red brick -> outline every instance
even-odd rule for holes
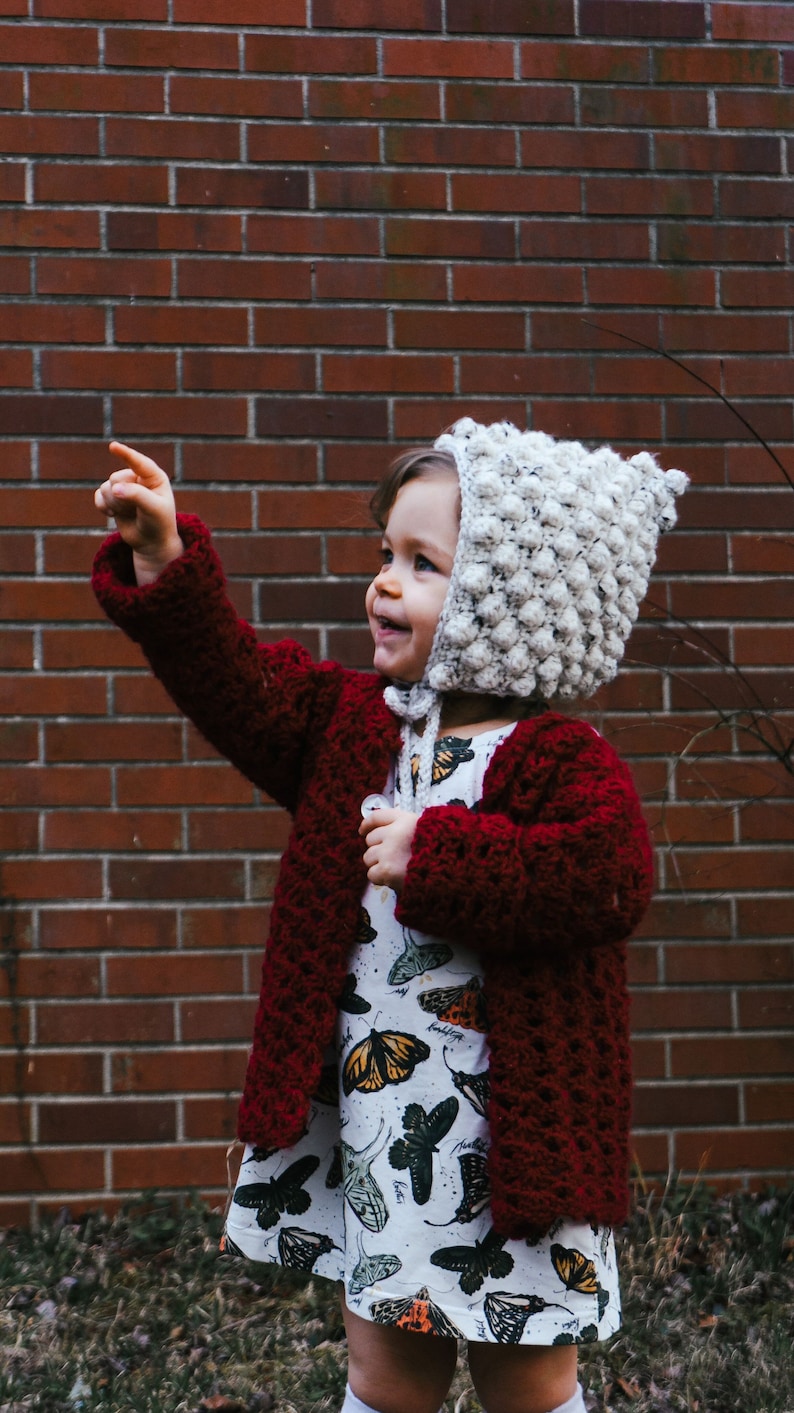
[[[794,194],[790,180],[723,179],[719,183],[719,203],[723,218],[789,220],[794,214]]]
[[[528,79],[605,82],[646,82],[649,77],[649,60],[647,48],[635,45],[601,45],[591,42],[562,44],[534,41],[521,47],[522,77]]]
[[[168,1042],[174,1039],[173,1006],[167,1002],[159,1003],[148,998],[145,1002],[103,1000],[89,1003],[70,1002],[69,1007],[56,1004],[38,1007],[39,1027],[39,1042],[43,1045],[79,1044],[84,1045],[140,1042],[153,1044]]]
[[[164,78],[154,75],[141,76],[59,71],[32,71],[29,77],[30,107],[37,110],[96,113],[105,112],[131,112],[160,113],[164,111],[165,95]]]
[[[794,16],[788,4],[741,3],[716,3],[712,5],[712,31],[714,40],[782,41],[794,42]]]
[[[511,132],[498,129],[457,128],[447,125],[434,127],[411,126],[407,127],[388,128],[385,135],[385,160],[389,163],[415,165],[513,167],[516,159],[514,138]]]
[[[140,29],[122,27],[106,29],[104,63],[109,66],[143,67],[161,70],[177,68],[237,70],[238,66],[237,36],[232,33],[160,29],[156,28]]]
[[[151,1185],[154,1173],[160,1188],[191,1188],[213,1186],[225,1189],[226,1182],[225,1141],[205,1146],[181,1143],[172,1148],[162,1143],[152,1149],[146,1146],[124,1147],[112,1150],[112,1181],[115,1190],[139,1193]]]
[[[125,908],[71,909],[40,910],[40,942],[42,947],[50,949],[82,950],[93,948],[101,950],[129,948],[142,949],[172,948],[176,946],[176,914],[166,909]]]
[[[167,20],[167,0],[34,0],[34,6],[37,17],[89,19],[99,19],[104,23],[121,20],[142,20],[163,21]]]
[[[104,311],[94,307],[72,305],[38,304],[26,303],[24,326],[20,327],[16,305],[0,306],[0,318],[3,324],[5,342],[46,343],[98,343],[104,340]]]
[[[39,1120],[40,1140],[41,1144],[56,1144],[73,1142],[95,1143],[114,1143],[166,1142],[176,1137],[176,1111],[174,1103],[160,1103],[137,1100],[134,1104],[126,1104],[120,1101],[90,1102],[83,1100],[79,1103],[39,1104]]]
[[[56,1054],[30,1054],[25,1061],[25,1090],[27,1094],[101,1094],[103,1079],[102,1073],[103,1064],[101,1055],[91,1053],[71,1054],[61,1052]],[[6,1094],[13,1093],[15,1085],[15,1059],[11,1056],[0,1058],[0,1084]]]
[[[344,168],[339,170],[320,169],[315,176],[317,206],[321,208],[365,210],[391,210],[403,208],[444,210],[446,203],[446,182],[443,173],[357,170]]]
[[[568,394],[588,394],[590,387],[589,369],[579,360],[540,355],[484,357],[463,357],[460,361],[460,391],[475,393],[554,394],[563,386]]]
[[[746,1119],[749,1124],[782,1122],[794,1120],[794,1082],[777,1084],[767,1083],[745,1085],[745,1099]]]
[[[112,415],[113,435],[122,439],[139,438],[143,436],[222,435],[245,436],[247,428],[247,408],[243,398],[226,398],[217,406],[206,398],[190,397],[144,397],[140,393],[127,397],[118,395],[113,398]]]
[[[520,223],[520,253],[524,258],[591,261],[596,260],[648,260],[650,245],[648,224],[639,222],[597,221],[590,222],[578,217],[575,221],[531,220]]]
[[[261,344],[302,346],[314,349],[323,345],[348,345],[356,347],[385,347],[387,335],[385,310],[354,308],[345,311],[345,317],[341,321],[337,310],[323,307],[289,308],[275,306],[269,309],[255,310],[255,342]]]
[[[62,1149],[51,1152],[37,1146],[35,1152],[31,1147],[23,1152],[4,1152],[0,1186],[3,1191],[29,1194],[97,1191],[104,1189],[104,1154],[97,1150],[77,1149],[73,1151]]]
[[[701,0],[645,0],[580,0],[579,24],[582,35],[605,35],[623,38],[633,36],[656,38],[689,38],[702,39],[706,36],[704,6]]]
[[[677,269],[655,269],[647,267],[624,267],[611,269],[595,268],[589,272],[588,281],[590,299],[595,304],[640,304],[665,305],[679,307],[683,305],[714,305],[716,297],[715,276],[711,270]]]
[[[694,1172],[700,1169],[706,1155],[709,1171],[752,1168],[756,1172],[765,1168],[784,1169],[790,1168],[791,1148],[791,1133],[783,1130],[744,1129],[708,1130],[694,1134],[677,1134],[675,1139],[676,1165]]]
[[[582,296],[582,273],[580,269],[534,265],[476,267],[472,266],[453,267],[453,286],[455,299],[462,302],[552,303],[556,304],[581,302]]]
[[[87,352],[44,350],[41,359],[41,387],[46,388],[129,389],[133,388],[167,390],[176,388],[176,367],[174,355],[163,353],[104,351]]]
[[[610,168],[618,170],[647,169],[650,163],[648,136],[642,133],[611,133],[607,142],[602,133],[583,131],[554,131],[530,129],[522,132],[520,144],[522,166],[527,167],[591,169]]]
[[[525,341],[524,314],[498,311],[455,310],[426,311],[414,310],[396,310],[394,316],[394,331],[395,343],[398,348],[485,348],[498,350],[523,349]]]
[[[18,350],[1,350],[0,355],[0,387],[9,388],[32,388],[33,384],[32,367],[32,356],[28,351]]]
[[[57,768],[27,764],[18,768],[10,767],[0,770],[0,784],[3,788],[4,802],[10,806],[20,805],[53,806],[110,805],[110,773],[109,769],[84,766]]]
[[[300,171],[265,171],[193,167],[177,170],[177,199],[180,204],[193,205],[258,207],[309,207],[308,173]],[[189,249],[193,242],[183,237],[178,244]],[[202,219],[216,220],[223,219],[216,216]]]
[[[395,401],[394,412],[394,428],[397,439],[413,442],[432,443],[439,434],[439,430],[467,414],[480,421],[510,420],[517,424],[527,417],[525,400],[502,398],[476,399],[468,398],[455,400],[448,398],[402,401]]]
[[[446,87],[446,118],[454,122],[468,122],[494,124],[571,124],[576,120],[572,88],[560,86],[552,88],[526,84],[508,86],[502,83],[450,83]]]
[[[188,477],[192,481],[218,480],[220,467],[231,482],[268,481],[313,482],[316,478],[317,455],[315,446],[297,445],[286,449],[279,445],[252,444],[248,443],[221,447],[198,444],[189,448],[185,457]],[[261,546],[255,550],[257,573],[261,573],[264,552]],[[246,543],[251,544],[250,536]]]
[[[183,897],[200,898],[234,898],[241,894],[245,885],[243,865],[221,859],[171,859],[164,860],[139,859],[131,860],[112,859],[109,866],[109,891],[111,899],[175,899]]]
[[[348,354],[325,354],[322,359],[323,387],[326,392],[454,392],[454,367],[451,359],[446,358],[406,354],[378,354],[368,353],[364,355]]]
[[[7,435],[29,434],[35,436],[47,436],[53,434],[84,434],[103,435],[103,422],[101,399],[93,397],[75,397],[54,395],[22,394],[16,397],[4,397],[0,411],[0,433]]]
[[[427,119],[434,120],[440,118],[440,99],[438,86],[422,82],[395,82],[376,80],[343,80],[311,79],[309,85],[309,112],[312,117],[342,119],[363,118],[375,121],[394,120],[405,121]]]
[[[628,355],[621,357],[597,357],[593,359],[593,391],[598,394],[669,395],[686,395],[694,389],[692,379],[687,371],[669,362],[649,357]],[[689,363],[694,372],[713,381],[719,382],[719,366],[712,360],[691,359]]]
[[[151,956],[143,961],[137,956],[107,958],[107,996],[155,996],[216,994],[241,992],[243,987],[243,973],[242,958],[204,952],[198,955],[187,953],[171,954],[163,957]]]
[[[727,90],[717,93],[717,123],[720,128],[742,128],[768,130],[778,129],[789,132],[794,124],[794,94],[781,91],[756,92]]]
[[[248,251],[266,251],[272,254],[350,254],[379,255],[380,245],[377,219],[307,215],[252,215],[247,219]],[[270,267],[276,281],[285,267],[283,261]],[[282,288],[282,298],[295,297]],[[310,287],[307,282],[305,298],[310,296]],[[260,297],[269,297],[266,289]]]
[[[316,266],[316,295],[318,299],[397,302],[406,301],[447,301],[446,271],[440,265],[420,262],[374,261],[351,261],[341,262],[322,262]]]
[[[371,399],[365,402],[352,399],[328,398],[297,399],[272,397],[257,399],[256,424],[257,436],[342,437],[357,434],[366,437],[386,437],[386,405],[383,399]]]
[[[262,11],[261,0],[229,0],[224,4],[223,15],[219,16],[216,0],[174,0],[174,22],[179,23],[238,24],[248,26],[258,26],[266,23],[268,27],[275,26],[304,27],[306,23],[306,0],[269,0],[266,15]]]
[[[240,153],[239,124],[231,122],[203,122],[198,119],[165,118],[159,119],[109,117],[106,121],[106,150],[109,157],[157,158],[231,162],[238,160]]]
[[[718,134],[660,134],[655,137],[654,152],[655,167],[659,170],[685,171],[690,170],[710,172],[715,171],[764,173],[778,175],[781,169],[780,145],[778,138],[762,136],[726,136]]]
[[[95,853],[180,850],[182,834],[181,817],[176,813],[168,814],[162,811],[145,813],[95,811],[73,811],[53,814],[45,819],[43,844],[47,851],[90,851]]]
[[[513,34],[523,35],[542,34],[569,36],[575,34],[574,9],[573,0],[542,0],[528,7],[520,0],[452,0],[447,18],[447,28],[450,33]]]
[[[229,1040],[238,1042],[250,1038],[255,1008],[254,998],[239,998],[228,1000],[214,998],[210,1000],[182,1001],[179,1006],[183,1038],[187,1043]]]
[[[413,76],[417,75],[482,79],[513,78],[513,45],[497,40],[465,40],[387,39],[383,42],[384,60],[383,72],[387,76]]]
[[[0,170],[0,201],[7,202],[20,202],[25,200],[25,184],[26,164],[22,162],[9,162],[4,163]]]
[[[697,1126],[716,1123],[735,1124],[739,1122],[739,1093],[736,1085],[687,1084],[683,1085],[667,1084],[661,1085],[657,1082],[650,1086],[637,1085],[634,1092],[633,1111],[634,1123],[640,1126],[662,1127]]]
[[[113,1092],[117,1094],[166,1093],[174,1091],[233,1090],[241,1088],[244,1077],[246,1054],[242,1046],[237,1052],[225,1046],[223,1050],[194,1048],[190,1049],[170,1049],[164,1053],[133,1051],[114,1052],[111,1059]]]
[[[14,247],[55,248],[61,247],[98,249],[100,241],[98,216],[95,212],[53,211],[27,209],[0,211],[0,244]]]
[[[379,159],[379,139],[377,130],[373,125],[333,124],[314,124],[269,124],[251,128],[248,137],[248,161],[313,163],[377,163]],[[298,203],[285,201],[284,205]]]
[[[794,299],[794,271],[782,270],[758,270],[740,271],[727,270],[723,273],[721,287],[723,304],[727,307],[779,308],[789,307]]]
[[[178,262],[177,280],[180,297],[200,298],[211,288],[215,299],[244,300],[256,300],[311,299],[311,271],[307,262],[273,261],[248,259],[231,261],[221,258],[203,258],[191,256]],[[249,248],[252,248],[251,224],[249,219]]]
[[[117,773],[118,787],[118,803],[123,806],[171,806],[210,805],[214,804],[243,805],[252,803],[252,787],[228,766],[194,765],[167,768],[154,766],[120,767]]]
[[[506,172],[498,175],[483,174],[475,175],[457,173],[452,176],[453,209],[457,211],[474,211],[531,213],[562,212],[579,213],[581,205],[579,177],[554,175],[539,175]]]
[[[312,15],[312,24],[314,28],[387,30],[391,29],[439,31],[441,27],[441,0],[404,0],[397,11],[390,0],[313,0]]]
[[[581,99],[581,116],[584,123],[612,127],[689,128],[708,127],[709,121],[707,93],[700,91],[690,91],[685,89],[621,88],[599,86],[583,89]]]
[[[739,997],[739,1013],[741,1028],[784,1029],[791,1031],[794,1018],[794,989],[790,987],[775,989],[756,988],[745,990]]]
[[[170,293],[171,277],[169,261],[149,258],[141,259],[102,258],[94,259],[44,256],[37,259],[37,286],[39,294],[107,296],[118,295],[142,297],[166,296]],[[95,315],[97,331],[94,341],[99,341],[103,336],[100,310],[85,311]]]
[[[5,71],[0,74],[0,108],[14,110],[21,109],[24,105],[24,81],[23,74]]]
[[[737,627],[734,632],[734,660],[738,665],[775,663],[780,664],[794,664],[794,628],[761,628],[755,626],[748,628]],[[790,557],[791,549],[789,541],[783,543],[784,558]],[[777,567],[784,570],[785,565],[781,562]],[[737,568],[741,573],[741,568],[737,564]]]
[[[238,216],[214,214],[125,212],[110,212],[107,218],[107,247],[112,250],[209,250],[239,253],[242,247],[241,221]]]
[[[632,997],[632,1027],[638,1031],[653,1030],[709,1030],[727,1028],[731,1023],[731,998],[728,989],[706,988],[688,990],[668,988],[663,991],[653,988],[646,990],[634,990]]]
[[[374,74],[378,68],[376,39],[367,37],[355,37],[284,35],[269,34],[265,35],[250,34],[246,36],[245,61],[246,70],[273,73],[283,72],[291,74]]]
[[[225,904],[222,909],[202,908],[198,909],[184,908],[183,913],[184,945],[195,948],[252,948],[259,954],[263,949],[267,928],[268,910],[260,905],[243,907]]]
[[[39,843],[38,816],[33,813],[12,812],[7,810],[0,817],[0,848],[7,852],[32,853],[37,851]],[[2,750],[3,759],[15,759],[15,753]],[[4,744],[7,733],[3,732],[0,738],[0,744]],[[35,754],[35,742],[33,752]]]
[[[189,824],[190,847],[200,852],[218,848],[218,841],[222,838],[224,847],[229,850],[262,851],[281,851],[286,845],[291,827],[289,818],[282,810],[269,809],[253,811],[202,811],[191,814]]]
[[[83,723],[67,722],[48,723],[46,729],[46,758],[51,761],[86,761],[138,759],[151,760],[180,760],[182,753],[182,734],[180,725],[176,723],[160,726],[155,736],[145,727],[113,720],[102,722],[92,722],[89,732]]]
[[[304,111],[300,79],[256,79],[237,75],[233,78],[189,76],[176,74],[171,77],[169,85],[170,111],[175,114],[187,113],[211,116],[223,115],[235,118],[300,117]],[[125,75],[125,83],[131,81]]]
[[[371,523],[368,511],[368,498],[365,493],[349,491],[320,489],[309,491],[294,491],[288,499],[280,490],[263,489],[258,498],[260,529],[350,529],[355,525],[370,527]]]
[[[72,628],[42,629],[42,663],[45,669],[81,668],[99,667],[103,668],[140,666],[142,659],[140,650],[114,628],[98,626],[90,629]],[[76,537],[76,542],[82,546],[83,554],[82,564],[85,565],[85,534]],[[59,536],[51,544],[60,542],[63,537]]]
[[[68,202],[74,199],[76,177],[90,187],[95,203],[165,204],[168,199],[168,179],[166,169],[150,166],[119,166],[99,165],[47,164],[39,163],[36,168],[35,183],[37,200],[44,202]],[[125,213],[125,219],[135,225],[138,213]],[[75,245],[97,245],[99,241],[74,241]],[[57,216],[63,221],[67,213],[58,212]],[[69,245],[67,240],[58,240],[58,244]],[[50,245],[56,243],[50,240],[41,243]],[[77,213],[68,213],[73,220]]]
[[[602,400],[594,405],[592,400],[582,401],[552,402],[536,400],[534,404],[534,416],[538,426],[558,437],[573,438],[602,439],[606,441],[623,440],[648,444],[661,440],[661,416],[658,404],[647,402],[606,402]],[[624,684],[619,681],[610,689],[613,693],[621,691]],[[610,698],[613,708],[619,704],[614,694]],[[640,684],[633,681],[630,690],[636,691]],[[647,688],[653,690],[649,681]]]
[[[714,84],[754,86],[764,84],[776,85],[778,81],[779,59],[775,49],[764,49],[754,46],[741,49],[708,44],[688,47],[659,46],[652,52],[653,78],[659,84],[692,84],[701,85]]]
[[[620,335],[624,334],[653,346],[658,338],[656,317],[649,314],[628,314],[618,311],[610,311],[608,316],[601,313],[593,321],[583,318],[581,313],[571,314],[564,312],[545,313],[541,312],[532,313],[532,345],[535,350],[566,348],[583,349],[626,349],[626,344]],[[608,329],[602,327],[608,321]]]
[[[95,66],[98,60],[98,33],[96,29],[65,25],[16,23],[8,25],[0,25],[0,51],[6,64],[38,65]]]
[[[28,153],[32,155],[50,154],[59,155],[99,155],[99,125],[97,119],[72,117],[65,124],[61,118],[21,115],[0,115],[0,145],[5,154]],[[0,43],[2,43],[2,33],[0,29]]]
[[[186,353],[183,362],[183,385],[186,390],[260,390],[263,386],[275,390],[315,391],[315,375],[314,358],[310,355],[286,354],[220,353]]]
[[[14,988],[15,994],[25,998],[41,998],[81,996],[98,996],[100,992],[100,969],[98,961],[91,958],[39,956],[25,956],[19,963]],[[6,977],[0,977],[0,987],[7,997],[10,989]]]
[[[68,858],[27,860],[8,858],[3,863],[3,887],[7,894],[19,900],[61,898],[67,895],[70,899],[97,898],[102,897],[102,886],[101,865],[99,861]]]
[[[205,307],[182,305],[178,307],[148,306],[119,306],[115,312],[115,336],[119,343],[228,344],[246,345],[247,341],[247,313],[241,308],[214,306],[210,318]]]
[[[30,279],[30,259],[6,256],[0,266],[0,293],[7,294],[28,294],[31,288]]]
[[[659,259],[677,262],[692,260],[701,263],[769,263],[783,261],[784,230],[771,227],[766,228],[755,225],[676,224],[668,223],[658,231],[657,247]]]
[[[713,216],[713,183],[701,178],[674,179],[665,177],[619,177],[585,176],[585,211],[591,215],[613,215],[636,216],[642,215]]]
[[[0,665],[4,669],[33,669],[33,637],[31,632],[14,629],[9,629],[4,634],[0,644]],[[17,729],[13,726],[7,729],[13,730]]]
[[[788,325],[785,316],[745,314],[728,314],[720,313],[688,313],[684,315],[666,314],[662,321],[662,347],[675,352],[687,351],[744,352],[784,352],[788,350]]]

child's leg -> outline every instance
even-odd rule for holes
[[[553,1413],[573,1398],[577,1391],[577,1351],[575,1346],[546,1346],[470,1343],[468,1347],[468,1362],[472,1381],[486,1413]]]
[[[349,1385],[356,1397],[376,1413],[438,1413],[452,1382],[457,1358],[457,1342],[452,1338],[409,1332],[365,1320],[348,1310],[343,1299],[342,1306],[348,1342],[349,1363],[348,1372]]]

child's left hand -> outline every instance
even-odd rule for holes
[[[385,885],[399,893],[402,886],[410,857],[413,837],[419,815],[400,809],[387,808],[377,810],[365,817],[358,832],[366,841],[364,860],[370,882],[376,885]]]

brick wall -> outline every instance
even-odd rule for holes
[[[180,502],[214,526],[238,605],[268,638],[290,632],[320,653],[366,663],[361,598],[372,560],[366,497],[393,444],[431,437],[463,411],[635,449],[646,445],[693,476],[620,679],[593,706],[594,718],[632,761],[658,840],[658,897],[631,950],[637,1078],[637,1154],[647,1174],[704,1169],[717,1184],[780,1177],[790,1164],[794,1092],[787,1013],[792,985],[794,777],[783,750],[792,728],[794,490],[740,420],[692,376],[628,340],[669,349],[733,400],[794,474],[792,396],[794,5],[686,0],[45,0],[0,0],[0,375],[2,631],[2,957],[0,1015],[0,1219],[26,1221],[40,1206],[111,1204],[150,1185],[222,1190],[284,820],[178,719],[132,647],[98,615],[86,579],[99,534],[90,493],[111,466],[103,445],[111,434],[137,442],[172,470]]]

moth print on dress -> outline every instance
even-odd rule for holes
[[[525,1240],[527,1246],[531,1248],[539,1245],[546,1240],[551,1240],[557,1235],[564,1225],[564,1219],[557,1219],[549,1229],[541,1225],[532,1226],[527,1233]]]
[[[405,949],[392,966],[387,979],[390,986],[400,986],[425,973],[445,964],[452,959],[453,951],[446,943],[439,941],[423,944],[416,943],[412,935],[407,929],[403,929]]]
[[[361,1294],[364,1289],[380,1280],[387,1279],[402,1269],[402,1261],[394,1254],[378,1254],[371,1256],[366,1253],[361,1233],[358,1233],[358,1242],[359,1258],[348,1283],[348,1290],[351,1295]]]
[[[432,1156],[438,1152],[437,1144],[447,1135],[457,1116],[459,1108],[458,1100],[453,1096],[442,1101],[429,1113],[418,1103],[410,1103],[404,1111],[402,1121],[406,1137],[398,1139],[392,1144],[388,1155],[391,1166],[397,1170],[409,1169],[412,1192],[417,1206],[426,1204],[431,1194],[433,1177]]]
[[[437,1250],[430,1255],[431,1263],[446,1270],[460,1273],[459,1285],[462,1290],[471,1295],[481,1287],[486,1277],[505,1278],[514,1267],[513,1257],[502,1249],[507,1238],[498,1236],[493,1227],[481,1242],[477,1240],[473,1246],[457,1245]]]
[[[343,1085],[345,1094],[349,1096],[355,1090],[365,1093],[376,1093],[388,1085],[397,1085],[410,1078],[416,1066],[429,1058],[431,1052],[429,1046],[415,1035],[407,1033],[389,1031],[379,1032],[372,1029],[368,1037],[354,1046],[348,1055],[343,1067]]]
[[[577,1249],[564,1247],[556,1242],[550,1249],[551,1258],[555,1269],[567,1290],[588,1295],[595,1295],[598,1303],[598,1318],[600,1322],[609,1302],[609,1294],[598,1281],[594,1262]]]
[[[320,1159],[313,1155],[306,1155],[292,1163],[282,1174],[267,1181],[238,1186],[234,1195],[234,1202],[241,1207],[257,1209],[257,1223],[264,1231],[276,1225],[281,1214],[286,1212],[294,1216],[305,1212],[311,1204],[311,1197],[303,1189],[303,1185],[319,1166]]]
[[[325,1188],[331,1190],[338,1188],[342,1182],[343,1178],[343,1169],[341,1143],[335,1143],[333,1149],[331,1160],[325,1180]]]
[[[342,992],[337,1002],[338,1009],[348,1014],[359,1015],[369,1012],[372,1008],[370,1003],[356,989],[357,983],[355,973],[350,973],[346,978]]]
[[[277,1242],[280,1261],[284,1267],[307,1272],[312,1271],[315,1263],[320,1256],[334,1249],[340,1250],[327,1234],[313,1232],[295,1227],[285,1227],[280,1231]]]
[[[501,1343],[519,1343],[529,1318],[552,1305],[568,1312],[567,1307],[549,1302],[536,1295],[524,1295],[505,1292],[495,1292],[486,1294],[483,1307],[487,1322],[497,1341]]]
[[[356,945],[364,945],[373,942],[377,936],[377,930],[372,927],[370,915],[366,907],[360,906],[358,924],[354,941]]]
[[[451,1075],[455,1087],[467,1100],[479,1115],[487,1118],[487,1108],[490,1097],[490,1078],[487,1070],[474,1074],[454,1070],[446,1061],[446,1046],[442,1053],[445,1064]]]
[[[392,1326],[408,1331],[454,1338],[462,1338],[461,1332],[438,1306],[430,1299],[427,1287],[422,1287],[413,1298],[385,1297],[372,1303],[369,1308],[370,1317],[375,1323]]]
[[[470,749],[472,737],[466,739],[448,735],[441,738],[435,743],[431,782],[433,786],[450,777],[461,764],[475,759],[475,752]],[[420,758],[418,754],[411,758],[411,769],[413,785],[415,792],[418,775]]]
[[[241,1248],[224,1232],[221,1236],[219,1243],[219,1250],[220,1254],[238,1256],[247,1259]]]
[[[390,1137],[388,1132],[380,1148],[376,1148],[385,1122],[381,1120],[377,1134],[371,1142],[358,1152],[342,1139],[341,1150],[343,1173],[343,1192],[357,1218],[368,1231],[375,1233],[382,1231],[387,1223],[389,1215],[382,1190],[371,1172],[371,1165],[383,1150]]]
[[[586,1326],[575,1336],[569,1332],[563,1332],[557,1335],[552,1341],[552,1345],[584,1345],[597,1342],[599,1338],[597,1327],[591,1324]]]
[[[420,993],[417,998],[421,1008],[426,1012],[435,1014],[438,1020],[461,1028],[486,1033],[488,1029],[485,999],[479,978],[473,975],[465,984],[459,987],[439,988]]]
[[[487,1170],[487,1158],[476,1153],[466,1153],[459,1156],[459,1161],[463,1191],[463,1197],[454,1215],[458,1222],[467,1223],[473,1220],[483,1212],[490,1202],[491,1191]]]

